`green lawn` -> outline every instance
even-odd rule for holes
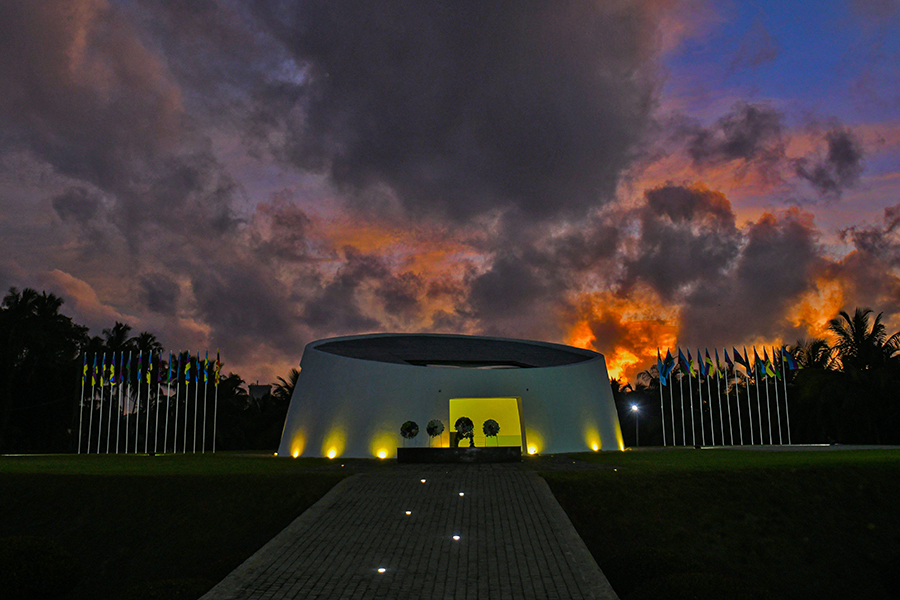
[[[900,598],[900,451],[882,450],[773,452],[669,450],[665,451],[588,454],[573,457],[598,464],[598,470],[543,472],[546,480],[622,600],[665,598],[798,598]]]
[[[4,597],[15,597],[8,581],[16,572],[27,582],[18,587],[23,597],[36,598],[44,595],[24,586],[39,572],[38,583],[53,588],[71,588],[64,598],[178,598],[195,599],[230,572],[345,476],[338,466],[323,459],[275,460],[265,456],[240,456],[219,454],[150,457],[144,456],[86,456],[0,457],[0,570],[4,575]]]
[[[729,450],[670,450],[575,455],[571,458],[594,463],[588,470],[541,472],[623,600],[662,598],[900,598],[900,470],[899,451],[746,452]],[[41,584],[73,587],[64,598],[197,598],[349,473],[365,469],[391,468],[393,461],[346,460],[342,463],[325,459],[273,459],[269,456],[219,454],[172,456],[58,456],[0,457],[0,564],[6,597],[11,597],[10,574],[42,571]],[[42,596],[25,590],[25,598]],[[540,470],[541,458],[531,464]]]

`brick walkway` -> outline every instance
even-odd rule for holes
[[[344,480],[200,600],[308,598],[348,599],[363,598],[542,599],[617,598],[606,579],[541,477],[516,464],[488,465],[399,465],[387,470],[356,475]]]

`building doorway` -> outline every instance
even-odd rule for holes
[[[526,444],[524,423],[522,413],[521,397],[480,397],[478,398],[453,398],[449,400],[449,424],[452,429],[459,418],[465,416],[472,420],[474,427],[474,445],[478,447],[509,446],[522,448],[523,455],[526,451]],[[483,424],[488,418],[496,421],[500,427],[499,435],[487,439],[483,431]],[[452,440],[456,433],[454,429],[450,434]],[[461,446],[468,445],[468,442],[461,442]]]

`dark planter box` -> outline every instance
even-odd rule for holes
[[[398,448],[397,459],[399,463],[483,463],[516,462],[521,461],[522,456],[521,447],[470,447],[448,448],[402,447]]]

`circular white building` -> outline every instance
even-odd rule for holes
[[[278,456],[393,457],[400,445],[449,446],[454,437],[453,426],[459,415],[471,418],[475,426],[475,445],[521,446],[524,452],[553,453],[623,449],[623,441],[603,355],[591,351],[557,344],[500,338],[430,334],[374,334],[318,340],[305,346],[300,375],[290,404],[278,452]],[[419,424],[419,436],[405,443],[398,432],[402,423],[411,420]],[[436,418],[444,424],[445,433],[430,440],[425,425]],[[500,423],[499,435],[486,439],[481,426],[489,418]]]

